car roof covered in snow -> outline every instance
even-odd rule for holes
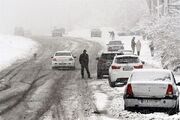
[[[71,51],[56,51],[56,53],[71,53]]]
[[[101,53],[105,54],[118,53],[122,53],[122,51],[104,51]]]
[[[142,73],[145,72],[157,72],[158,74],[158,72],[171,73],[171,71],[166,69],[135,69],[131,72],[134,73],[139,72],[137,73],[142,72]]]
[[[116,58],[123,57],[139,57],[136,55],[117,55]]]

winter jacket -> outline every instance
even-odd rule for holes
[[[139,39],[136,44],[136,47],[137,51],[141,51],[141,43]]]
[[[88,54],[84,53],[82,53],[79,58],[79,61],[81,65],[86,66],[87,66],[89,62],[89,58]]]
[[[136,44],[134,40],[132,40],[131,43],[131,48],[134,49]]]

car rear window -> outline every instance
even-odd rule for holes
[[[166,72],[161,72],[154,71],[150,72],[137,72],[133,73],[131,77],[131,81],[171,81],[171,77],[170,73]]]
[[[68,52],[64,53],[56,53],[55,56],[71,56],[71,53],[66,53]]]
[[[123,43],[120,41],[110,41],[109,44],[112,45],[117,45],[118,44],[119,45]]]
[[[127,56],[129,57],[120,57],[116,58],[115,62],[119,64],[123,64],[132,63],[139,63],[140,61],[138,57],[133,57]]]
[[[113,60],[115,55],[117,54],[118,55],[122,55],[122,53],[108,53],[106,54],[102,54],[101,57],[103,59],[109,60]]]

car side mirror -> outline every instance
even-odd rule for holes
[[[51,58],[53,58],[52,56]]]
[[[145,61],[141,61],[143,65],[144,63],[145,65]]]
[[[97,57],[96,60],[99,60],[99,57]]]
[[[76,56],[73,56],[73,58],[76,58]]]

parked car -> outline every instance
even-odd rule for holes
[[[52,69],[59,68],[64,68],[75,69],[75,59],[76,57],[72,55],[71,51],[58,51],[53,55],[52,60]]]
[[[139,58],[138,56],[134,55],[118,55],[116,56],[115,56],[113,61],[109,69],[109,83],[111,87],[115,87],[116,86],[116,82],[126,83],[132,71],[132,70],[137,69],[142,69],[143,67],[143,63]]]
[[[124,53],[120,52],[102,52],[100,56],[101,57],[95,58],[98,60],[97,65],[97,77],[98,79],[102,79],[103,77],[103,75],[109,75],[109,68],[112,63],[113,60],[115,55],[121,55]]]
[[[134,70],[131,75],[125,88],[124,97],[124,109],[126,110],[130,110],[130,108],[134,108],[134,107],[138,108],[142,107],[159,108],[168,108],[170,112],[174,113],[173,114],[178,112],[179,110],[179,93],[178,89],[176,85],[180,85],[178,84],[180,83],[177,84],[173,74],[170,70],[160,69],[143,69],[139,70]]]
[[[115,51],[124,50],[124,46],[122,42],[120,40],[116,41],[118,40],[111,40],[113,41],[109,41],[109,43],[107,45],[107,50],[110,51]]]
[[[131,50],[122,50],[123,54],[126,55],[133,55],[133,51]]]
[[[56,28],[52,30],[52,37],[62,37],[63,35],[64,33],[65,35],[65,28],[60,28],[58,29]]]
[[[99,29],[92,29],[91,32],[91,37],[101,37],[102,35],[102,31]]]

